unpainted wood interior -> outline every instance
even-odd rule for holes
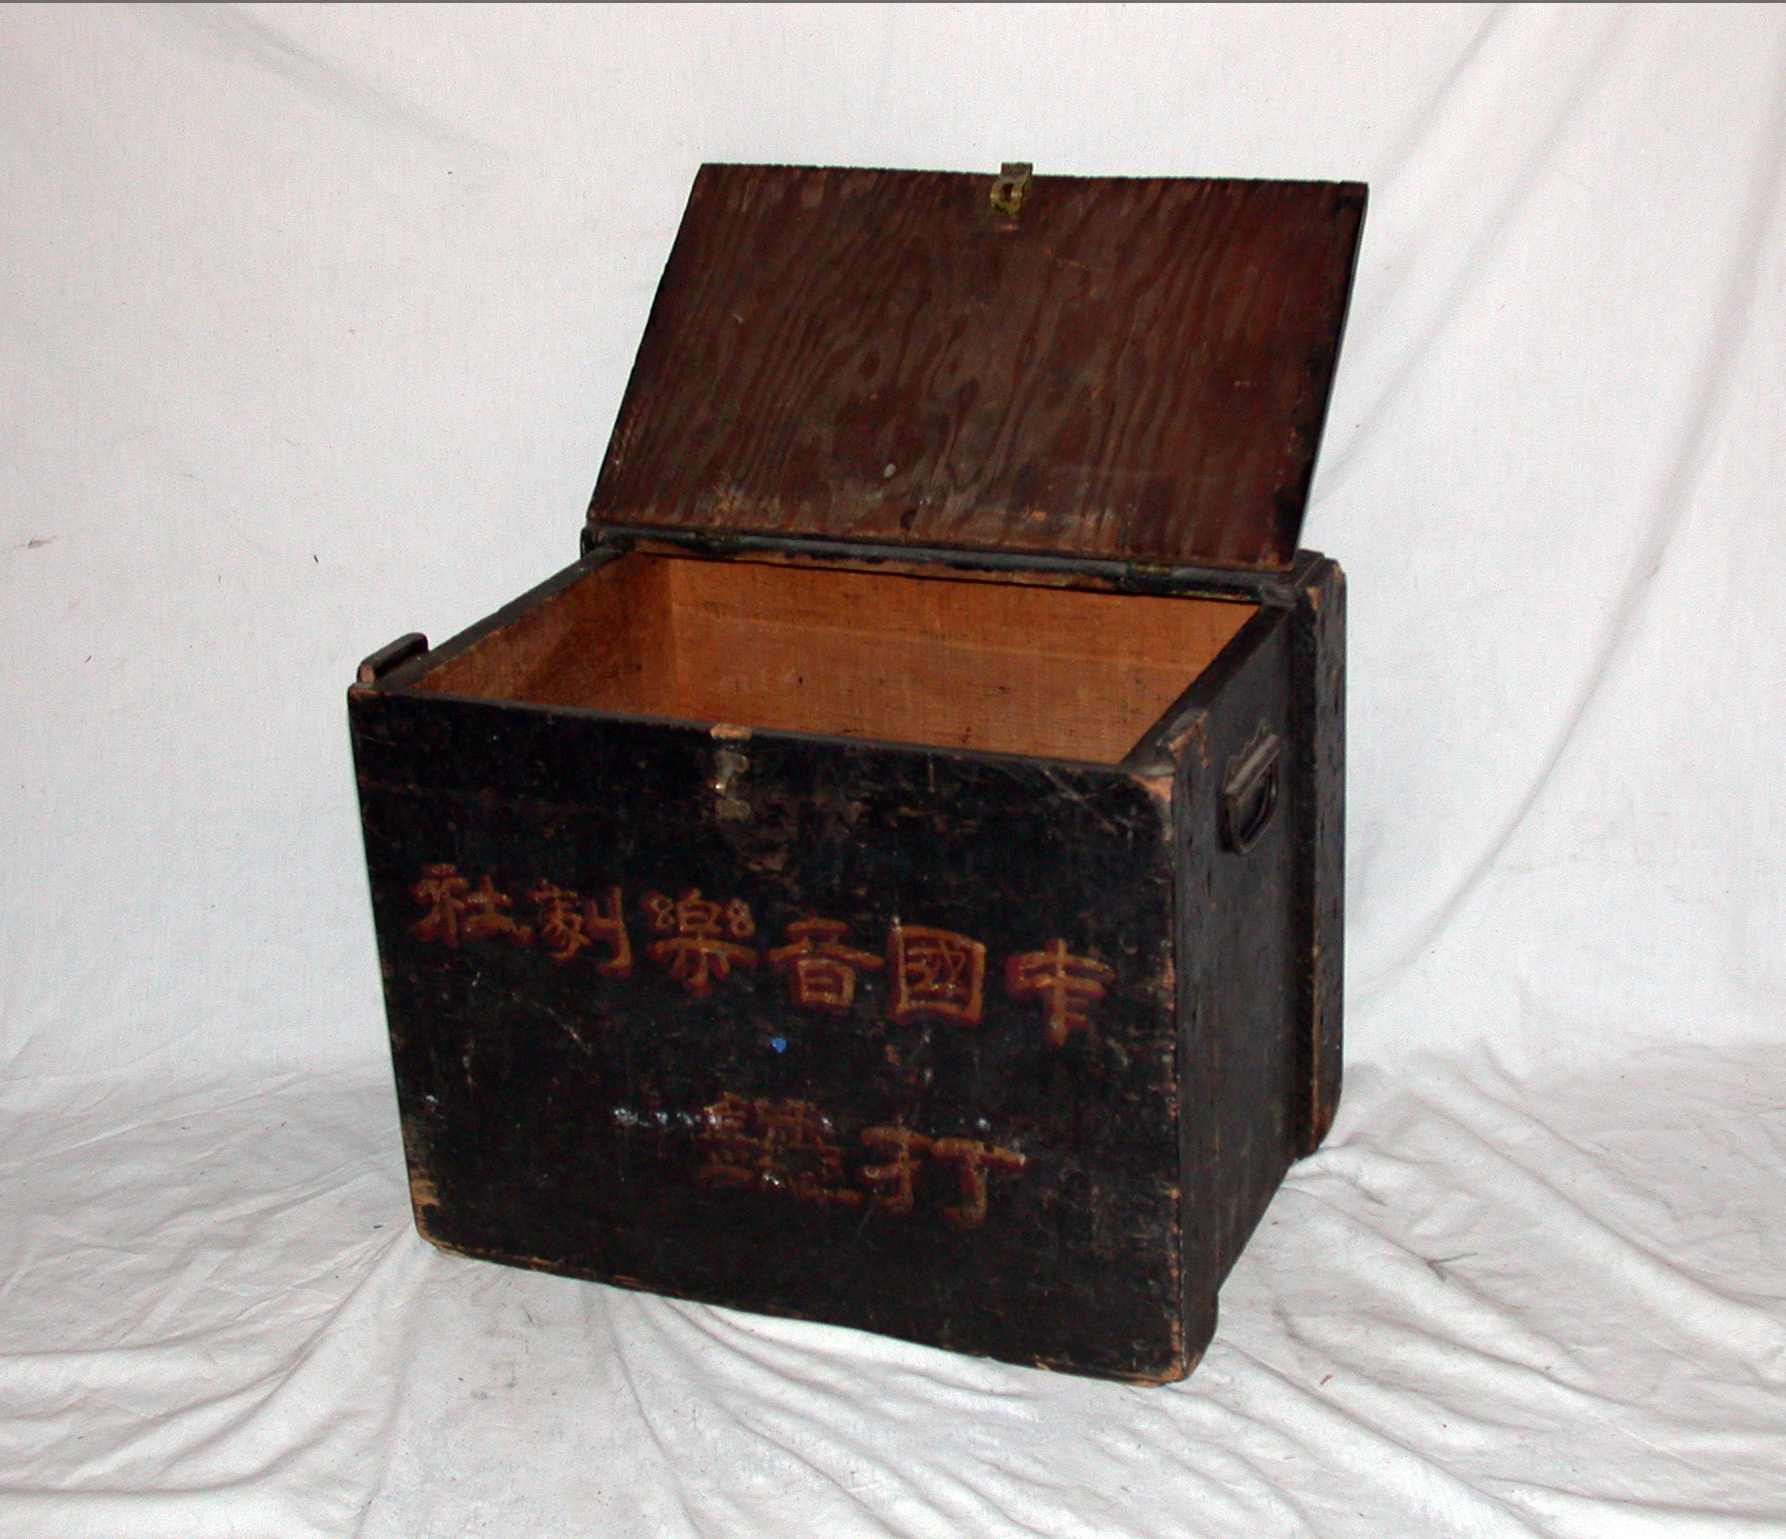
[[[1108,763],[1119,762],[1255,611],[1249,603],[1173,596],[1137,596],[1045,586],[753,562],[682,559],[634,552],[600,567],[422,677],[417,689],[694,721]]]

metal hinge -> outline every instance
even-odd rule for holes
[[[992,182],[989,195],[990,206],[996,214],[1012,219],[1019,213],[1026,196],[1033,167],[1031,163],[1003,163],[998,177]]]

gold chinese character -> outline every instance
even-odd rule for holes
[[[1010,955],[1006,960],[1006,985],[1008,993],[1015,999],[1042,998],[1047,1040],[1052,1047],[1063,1047],[1072,1031],[1090,1029],[1089,1008],[1106,995],[1105,985],[1114,980],[1113,970],[1094,959],[1070,955],[1063,939],[1054,939],[1043,951]]]
[[[425,942],[438,942],[457,948],[461,938],[461,918],[466,907],[465,896],[469,889],[469,882],[459,874],[454,864],[430,864],[423,867],[423,876],[413,889],[413,898],[429,907],[428,913],[411,927],[412,933]]]
[[[759,1144],[752,1130],[754,1106],[748,1099],[726,1091],[718,1101],[704,1108],[704,1131],[696,1138],[705,1151],[707,1162],[696,1174],[696,1182],[703,1187],[755,1187],[758,1177],[757,1160]]]
[[[530,946],[533,936],[531,927],[519,925],[503,911],[513,906],[514,899],[494,889],[492,876],[487,873],[478,887],[471,889],[464,897],[466,912],[461,924],[461,934],[465,940],[475,940],[502,935],[518,946]]]
[[[883,964],[880,958],[841,943],[849,928],[846,922],[809,917],[786,925],[786,933],[791,944],[768,951],[767,959],[773,968],[787,974],[791,1001],[798,1007],[824,1010],[840,1014],[846,1012],[852,1004],[858,969],[879,969]]]
[[[757,955],[754,949],[736,943],[756,933],[747,903],[735,898],[724,904],[701,898],[699,889],[690,889],[674,902],[659,893],[648,893],[641,903],[655,933],[671,937],[653,943],[648,950],[653,959],[665,965],[672,979],[682,984],[689,994],[702,998],[711,992],[715,983],[728,979],[733,965],[755,968]]]
[[[965,1025],[979,1025],[983,1014],[983,989],[986,947],[977,941],[936,928],[902,925],[895,919],[889,935],[890,1019],[902,1024],[928,1014]]]
[[[623,978],[631,975],[631,945],[622,917],[622,897],[620,887],[609,887],[605,899],[582,900],[576,891],[542,882],[527,895],[539,908],[538,938],[551,948],[549,954],[555,963],[569,963],[584,948],[601,941],[613,949],[609,959],[596,964],[596,970],[605,976]]]
[[[900,1125],[867,1128],[860,1135],[861,1141],[882,1154],[884,1162],[878,1165],[864,1165],[860,1172],[862,1178],[876,1188],[873,1199],[876,1205],[898,1216],[910,1214],[915,1202],[914,1180],[931,1145],[930,1138]]]
[[[766,1145],[772,1150],[789,1188],[799,1200],[855,1206],[862,1202],[862,1194],[843,1185],[842,1155],[832,1123],[813,1104],[798,1100],[757,1103],[758,1123]]]
[[[591,898],[585,902],[582,917],[583,933],[589,941],[606,943],[613,951],[608,960],[596,964],[596,970],[604,976],[620,979],[629,978],[632,968],[632,954],[628,932],[623,918],[622,891],[618,886],[608,887],[605,899]]]
[[[489,874],[473,889],[451,864],[426,865],[423,876],[413,890],[416,900],[429,905],[429,911],[411,930],[423,941],[438,941],[455,948],[461,943],[504,934],[516,945],[529,946],[534,934],[530,927],[516,924],[503,910],[513,906],[513,899],[497,891]]]
[[[796,1100],[748,1099],[729,1092],[704,1109],[704,1131],[697,1136],[707,1160],[695,1176],[699,1186],[787,1193],[798,1200],[852,1206],[860,1205],[863,1195],[843,1185],[842,1157],[831,1122],[812,1103]]]
[[[538,933],[540,941],[548,947],[551,960],[560,965],[571,961],[580,950],[591,942],[584,932],[581,916],[575,908],[579,894],[543,881],[527,895],[538,907]]]
[[[944,1138],[933,1141],[929,1153],[934,1162],[956,1165],[961,1204],[942,1208],[945,1221],[958,1230],[976,1228],[984,1221],[987,1211],[987,1171],[1020,1172],[1027,1163],[1026,1157],[1019,1152],[963,1138]]]

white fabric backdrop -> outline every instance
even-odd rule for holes
[[[0,1063],[0,1533],[10,1536],[909,1535],[1786,1535],[1786,827],[1775,769],[1786,750],[1786,210],[1786,13],[1779,9],[377,8],[186,6],[0,11]],[[354,662],[404,629],[445,637],[566,562],[690,177],[703,159],[991,168],[1018,157],[1048,172],[1360,178],[1372,184],[1364,254],[1305,540],[1346,563],[1352,593],[1347,1098],[1327,1149],[1297,1168],[1224,1291],[1216,1344],[1191,1381],[1150,1392],[1012,1369],[849,1333],[635,1296],[437,1255],[408,1227],[341,701]]]

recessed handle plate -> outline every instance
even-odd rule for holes
[[[1280,798],[1281,739],[1261,725],[1244,752],[1230,760],[1220,796],[1221,839],[1225,848],[1243,854],[1254,846],[1270,823]]]

